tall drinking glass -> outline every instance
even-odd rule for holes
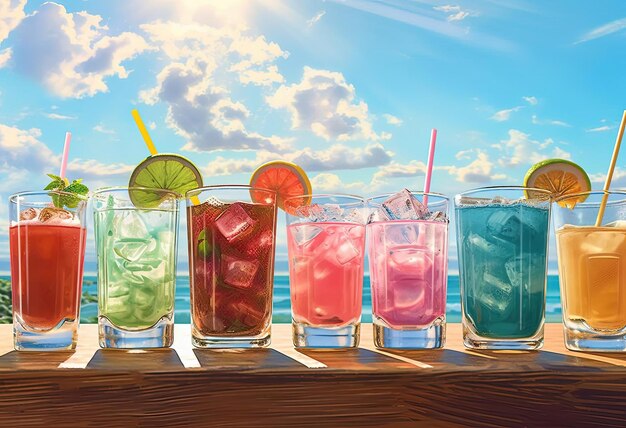
[[[187,222],[189,249],[191,288],[192,341],[194,346],[216,348],[243,347],[265,347],[270,344],[271,331],[275,234],[277,205],[275,191],[245,186],[209,186],[187,192]]]
[[[465,346],[472,348],[491,349],[539,349],[543,344],[548,240],[550,209],[549,191],[519,187],[489,187],[468,191],[455,197],[460,282],[463,313],[463,333]]]
[[[626,351],[626,191],[614,191],[606,192],[598,191],[566,196],[556,200],[553,209],[556,234],[564,329],[565,344],[568,349],[580,351]],[[595,226],[600,205],[603,198],[607,201],[602,223],[600,227]]]
[[[364,215],[365,211],[364,200],[360,197],[345,195],[312,195],[290,198],[285,201],[287,216],[288,251],[290,274],[290,287],[293,323],[293,340],[295,347],[324,348],[355,347],[359,344],[362,304],[363,264],[365,237]]]
[[[438,194],[427,194],[427,206],[430,212],[441,212],[443,222],[436,219],[426,220],[386,220],[370,222],[367,226],[367,239],[369,251],[370,275],[375,345],[380,348],[429,349],[443,347],[445,340],[445,322],[447,274],[448,226],[447,214],[448,206],[448,198]],[[367,204],[371,211],[378,211],[391,194],[368,199]],[[417,199],[423,201],[425,195],[420,192],[411,192]]]
[[[85,214],[87,198],[57,191],[41,191],[13,194],[9,199],[10,221],[9,231],[11,270],[14,343],[15,350],[49,351],[74,349],[76,345],[79,317],[86,235]],[[53,202],[62,201],[75,208],[57,209]]]
[[[176,269],[179,194],[162,189],[124,188],[104,188],[96,191],[92,197],[94,217],[96,249],[98,261],[98,321],[100,346],[104,348],[149,348],[170,347],[173,342],[174,308]],[[149,207],[136,207],[130,198],[134,191],[135,195],[149,195]]]

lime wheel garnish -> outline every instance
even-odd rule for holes
[[[577,194],[591,191],[591,182],[587,174],[582,167],[568,160],[560,159],[549,159],[540,162],[532,166],[526,174],[524,181],[524,187],[540,189],[549,191],[552,200],[560,198],[564,196]],[[558,201],[559,205],[570,208],[581,202],[585,201],[588,195],[580,195]],[[532,199],[544,199],[547,197],[543,193],[535,192],[528,190],[526,196]]]
[[[171,197],[171,194],[167,192],[151,191],[151,189],[163,189],[177,194],[179,198],[184,197],[186,192],[202,186],[203,182],[201,174],[195,165],[185,157],[174,154],[156,154],[147,158],[137,166],[131,175],[129,183],[129,195],[134,205],[141,208],[157,208],[165,198]],[[133,190],[137,187],[142,188]]]

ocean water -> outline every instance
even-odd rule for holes
[[[273,322],[278,323],[291,323],[289,285],[289,277],[285,275],[275,276],[273,311]],[[190,285],[188,276],[178,276],[177,283],[175,309],[175,323],[190,323]],[[559,295],[559,286],[558,275],[549,275],[547,285],[546,322],[561,322],[561,307]],[[461,322],[461,310],[459,276],[449,276],[448,282],[447,305],[446,317],[448,322]],[[365,276],[364,281],[363,304],[363,322],[371,322],[372,318],[371,311],[371,298],[369,276]],[[87,321],[97,316],[97,303],[84,304],[81,313],[81,319]],[[96,277],[85,277],[84,290],[96,295]]]

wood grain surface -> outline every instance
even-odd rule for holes
[[[448,341],[445,349],[436,351],[378,351],[372,346],[372,325],[363,325],[360,349],[339,351],[297,351],[292,348],[290,325],[273,325],[272,348],[252,350],[192,350],[189,325],[176,325],[174,349],[122,351],[98,349],[96,325],[81,325],[77,352],[47,353],[19,353],[12,350],[11,326],[0,325],[0,426],[147,426],[151,427],[190,426],[240,427],[251,426],[400,426],[626,426],[626,354],[573,353],[564,349],[561,326],[553,323],[546,326],[546,344],[543,350],[534,352],[472,351],[462,348],[460,324],[448,325]]]

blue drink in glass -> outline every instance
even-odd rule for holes
[[[543,344],[543,327],[545,315],[545,300],[550,203],[539,193],[530,193],[539,199],[524,199],[525,192],[518,188],[485,188],[456,197],[457,238],[465,346],[486,349],[537,349]]]

